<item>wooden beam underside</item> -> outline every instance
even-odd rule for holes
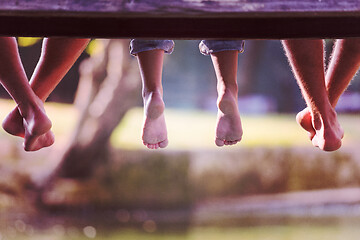
[[[195,0],[170,0],[166,1],[152,0],[79,0],[58,1],[55,5],[53,0],[35,0],[31,1],[23,0],[2,0],[0,4],[0,36],[58,36],[104,38],[149,38],[172,39],[207,39],[212,38],[219,39],[273,39],[296,38],[331,38],[360,37],[360,1],[308,0],[279,0],[275,1],[265,0],[250,1],[240,0],[207,1]]]

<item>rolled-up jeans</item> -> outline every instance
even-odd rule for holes
[[[244,52],[244,40],[202,40],[199,45],[199,49],[201,53],[205,55],[209,55],[212,53],[223,51],[232,50],[236,50],[240,52]],[[140,52],[153,50],[157,49],[164,50],[165,53],[171,54],[174,49],[174,45],[175,45],[173,40],[150,40],[136,39],[132,39],[130,43],[130,53],[135,56]]]

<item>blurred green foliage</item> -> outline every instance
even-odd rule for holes
[[[41,41],[41,38],[25,37],[18,37],[17,39],[19,47],[28,47],[32,46],[38,42]]]

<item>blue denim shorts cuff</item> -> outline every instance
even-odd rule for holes
[[[222,52],[220,51],[236,50],[240,52],[240,53],[244,52],[244,48],[245,42],[244,40],[228,40],[224,41],[220,40],[202,40],[199,45],[199,48],[200,52],[204,55],[210,55],[211,53]]]
[[[173,52],[174,48],[174,42],[171,40],[146,40],[136,39],[132,39],[130,43],[130,54],[134,56],[141,52],[153,50],[157,49],[162,50],[164,50],[165,53],[170,54]]]

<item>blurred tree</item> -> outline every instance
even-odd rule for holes
[[[83,62],[80,67],[80,77],[78,91],[76,96],[75,103],[80,109],[81,113],[80,118],[69,145],[64,151],[61,163],[56,174],[65,177],[81,178],[90,176],[96,167],[108,159],[109,141],[111,135],[113,131],[128,110],[135,105],[140,95],[140,79],[136,65],[128,53],[128,46],[129,42],[126,40],[97,40],[103,51],[99,51]]]

